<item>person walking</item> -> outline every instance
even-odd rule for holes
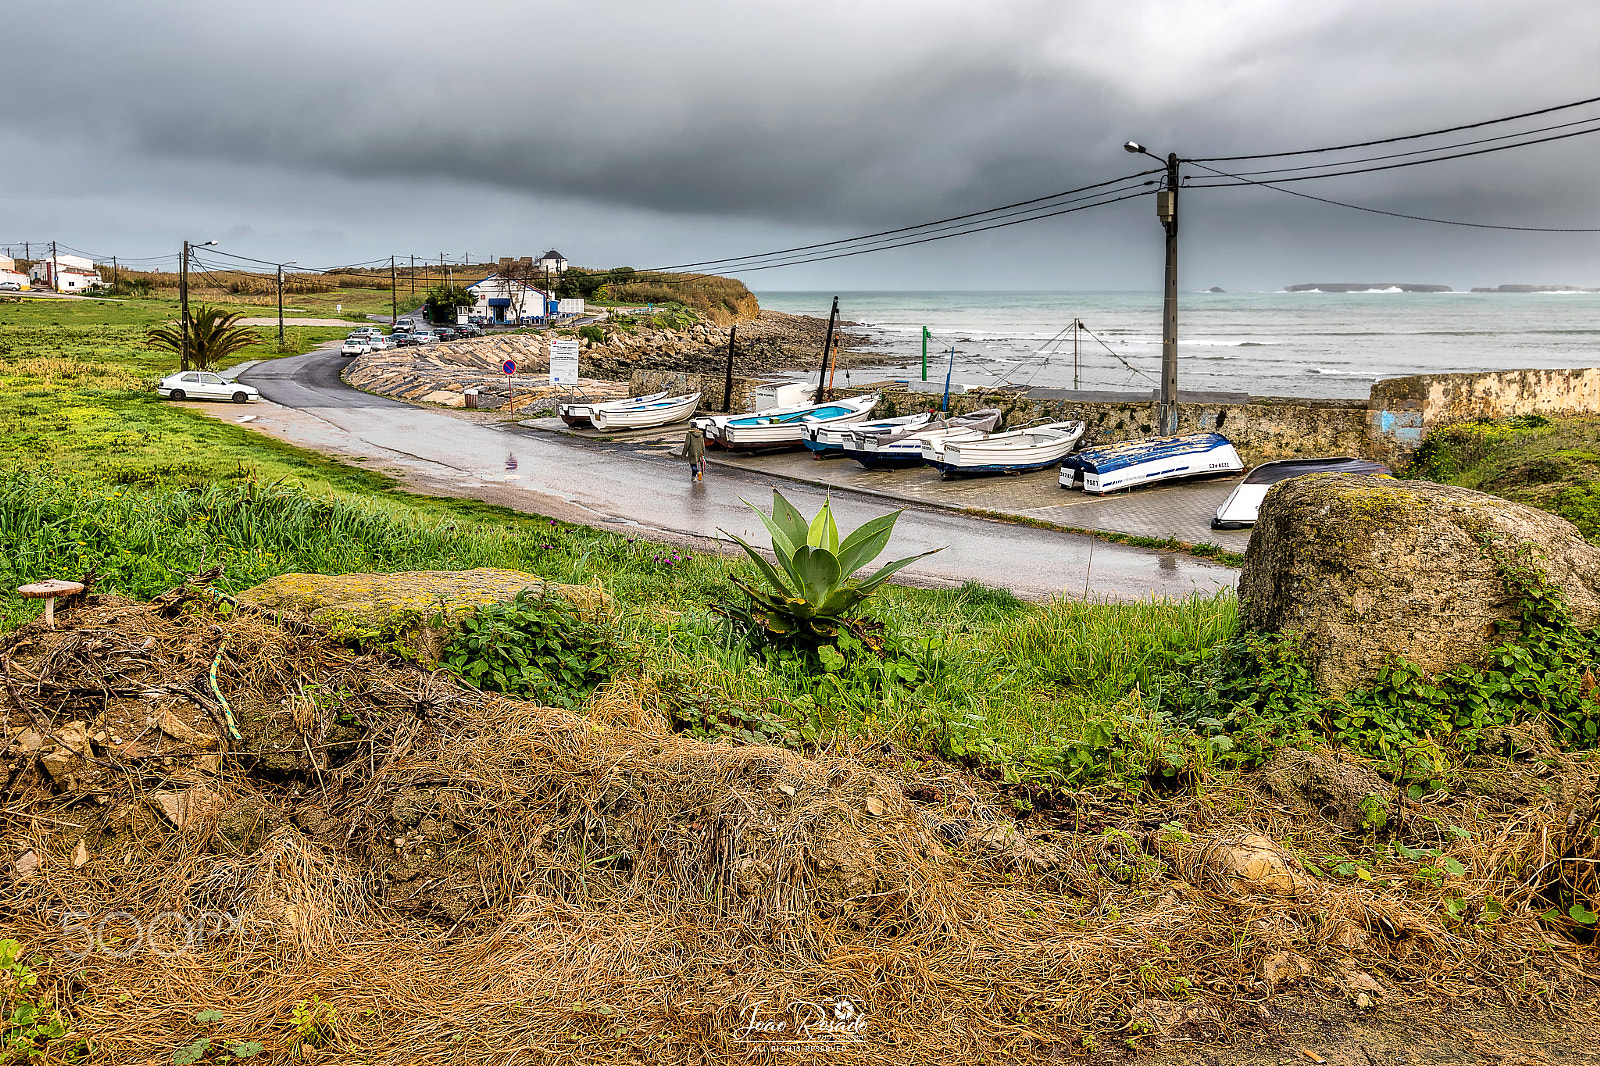
[[[705,439],[703,431],[697,426],[691,424],[686,433],[683,451],[691,470],[691,481],[696,482],[703,482],[705,467]]]

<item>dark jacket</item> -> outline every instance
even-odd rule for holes
[[[684,456],[689,463],[697,464],[702,461],[705,453],[705,438],[702,430],[697,427],[691,426],[686,434],[684,444]]]

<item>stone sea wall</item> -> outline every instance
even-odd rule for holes
[[[1525,370],[1476,373],[1418,375],[1380,381],[1372,387],[1369,403],[1373,450],[1400,458],[1409,456],[1429,430],[1448,424],[1478,419],[1537,414],[1551,416],[1600,413],[1600,368]]]

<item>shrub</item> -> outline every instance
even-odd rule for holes
[[[458,630],[445,649],[441,663],[464,680],[483,689],[532,698],[549,705],[572,708],[588,696],[597,685],[609,679],[618,661],[614,637],[605,625],[583,616],[561,597],[534,596],[524,591],[509,602],[483,607],[457,621]]]

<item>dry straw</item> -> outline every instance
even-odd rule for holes
[[[581,715],[464,690],[441,677],[332,643],[308,626],[218,610],[189,588],[147,605],[102,598],[64,610],[59,631],[26,626],[0,644],[9,712],[5,807],[10,857],[33,854],[37,866],[14,866],[3,897],[12,934],[54,961],[47,976],[103,1062],[161,1062],[197,1036],[196,1012],[220,1010],[215,1035],[331,1059],[427,1064],[572,1060],[606,1063],[738,1061],[777,1053],[749,1019],[810,1017],[797,1004],[851,1004],[860,1024],[781,1051],[786,1062],[1058,1061],[1106,1039],[1217,1038],[1260,1024],[1257,1008],[1290,989],[1408,1006],[1466,1001],[1571,1010],[1593,998],[1596,953],[1539,921],[1554,897],[1595,899],[1596,767],[1557,754],[1494,771],[1537,776],[1538,795],[1505,810],[1490,800],[1411,804],[1391,828],[1414,848],[1435,843],[1468,871],[1433,881],[1320,815],[1237,778],[1167,801],[1084,793],[1052,818],[1004,819],[1002,796],[964,773],[881,747],[809,757],[776,748],[707,743],[669,732],[648,678],[619,679]],[[73,962],[91,924],[116,911],[132,917],[222,915],[199,937],[124,939]],[[231,748],[220,760],[162,730],[163,711]],[[335,1012],[308,1043],[291,1016],[315,996]],[[1331,861],[1365,857],[1370,880],[1330,876]],[[226,698],[247,739],[229,745],[217,696]],[[1252,860],[1288,875],[1273,885],[1242,871]],[[85,739],[74,753],[53,740],[77,722]]]

